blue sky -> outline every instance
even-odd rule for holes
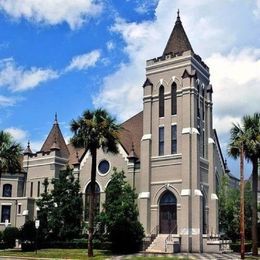
[[[161,55],[175,22],[177,9],[180,8],[183,25],[194,49],[209,65],[214,92],[214,125],[218,132],[224,154],[229,137],[228,133],[232,122],[240,122],[242,115],[259,112],[260,84],[260,0],[199,0],[195,1],[185,0],[62,0],[29,0],[25,1],[13,0],[0,0],[0,128],[9,131],[15,139],[25,145],[29,138],[33,149],[38,150],[51,127],[56,111],[65,139],[70,137],[69,124],[72,119],[80,115],[83,110],[103,106],[121,122],[142,109],[142,84],[145,78],[145,60]],[[237,177],[238,173],[238,162],[228,159],[231,170]],[[249,166],[245,175],[249,176]]]

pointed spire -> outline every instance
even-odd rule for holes
[[[177,21],[180,21],[180,12],[178,8],[177,15]]]
[[[58,124],[57,113],[56,111],[55,114],[54,124]]]
[[[32,154],[32,152],[30,146],[30,141],[28,140],[27,148],[25,149],[23,153],[24,155],[28,155]]]
[[[60,129],[57,118],[57,113],[55,113],[55,118],[54,123],[51,130],[42,147],[40,151],[46,153],[47,153],[53,150],[59,150],[60,152],[60,156],[64,158],[68,158],[69,154],[69,150],[68,149],[65,141]]]
[[[175,24],[175,25],[169,38],[164,51],[163,54],[164,55],[171,53],[176,54],[181,54],[184,52],[189,50],[193,52],[193,50],[182,24],[180,17],[180,12],[178,9],[177,14],[177,18]]]

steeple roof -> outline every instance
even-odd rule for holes
[[[25,155],[31,155],[32,153],[32,151],[30,147],[30,143],[29,140],[26,148],[23,153]]]
[[[182,53],[189,50],[193,52],[193,50],[185,31],[182,25],[179,14],[179,9],[177,13],[177,18],[175,24],[175,25],[169,38],[164,51],[163,54],[163,55],[171,53],[175,54],[178,53]]]
[[[69,151],[66,144],[63,136],[59,126],[57,118],[57,114],[55,114],[55,118],[53,126],[49,134],[42,147],[40,151],[43,152],[49,152],[52,150],[59,150],[60,154],[60,156],[64,158],[68,158],[69,156]]]

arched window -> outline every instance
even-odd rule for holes
[[[202,192],[203,196],[202,197],[202,220],[203,234],[207,234],[208,232],[208,222],[206,208],[206,201],[205,192]]]
[[[96,182],[95,184],[95,188],[94,201],[95,215],[97,215],[99,213],[100,209],[100,189],[98,184]],[[85,220],[88,220],[89,216],[89,209],[90,195],[91,187],[90,182],[86,188],[85,195]]]
[[[164,117],[164,86],[161,85],[159,89],[159,117]]]
[[[10,184],[4,184],[3,187],[3,195],[2,193],[3,197],[11,197],[12,195],[12,185]]]
[[[171,92],[171,107],[172,115],[176,115],[177,113],[177,87],[175,81],[172,85]]]
[[[197,88],[197,117],[201,118],[200,117],[200,87],[198,83]]]

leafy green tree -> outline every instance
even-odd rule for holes
[[[80,193],[80,189],[79,180],[74,177],[72,169],[68,168],[65,170],[60,172],[58,178],[51,181],[53,188],[49,194],[48,191],[48,182],[49,181],[45,180],[44,185],[45,189],[41,199],[37,203],[40,209],[39,213],[40,225],[47,228],[42,232],[51,235],[52,239],[63,240],[70,240],[78,237],[81,233],[82,211],[82,197]]]
[[[113,252],[122,253],[126,253],[135,252],[139,250],[144,236],[144,231],[142,226],[138,220],[138,211],[136,201],[137,196],[134,191],[129,184],[125,181],[125,177],[124,172],[117,172],[115,168],[113,173],[112,178],[106,190],[106,201],[104,205],[104,211],[101,213],[100,218],[103,227],[105,225],[109,238],[112,243],[112,248]]]
[[[228,182],[228,176],[223,176],[220,187],[218,195],[219,199],[219,217],[220,231],[224,233],[230,239],[234,242],[239,238],[240,228],[239,230],[239,226],[240,198],[240,193],[239,189],[230,188]],[[252,216],[251,205],[252,191],[250,182],[245,183],[245,231],[246,239],[251,239],[251,231],[252,221],[251,223]]]
[[[54,206],[52,193],[48,191],[49,182],[47,178],[45,178],[43,183],[42,184],[44,187],[44,191],[41,195],[41,199],[40,199],[36,202],[38,207],[39,207],[39,211],[37,213],[37,217],[40,221],[40,232],[43,238],[46,242],[50,233],[51,229],[49,225],[49,220],[51,217],[51,211],[52,213]]]
[[[242,147],[243,154],[247,160],[251,162],[253,167],[252,172],[252,188],[253,192],[252,199],[252,239],[253,245],[252,250],[252,254],[256,256],[258,255],[257,240],[258,242],[257,235],[257,197],[258,175],[258,161],[260,157],[260,113],[255,113],[253,116],[247,115],[242,118],[242,127],[238,124],[233,124],[231,131],[231,138],[229,146],[230,146],[230,153],[234,158],[241,157],[241,149]]]
[[[239,208],[240,204],[239,197],[239,190],[237,189],[231,189],[228,184],[228,178],[227,176],[223,176],[220,187],[218,196],[219,198],[219,223],[221,232],[224,232],[227,237],[233,241],[236,241],[239,237]]]
[[[0,131],[0,183],[1,181],[1,177],[2,173],[8,173],[6,172],[13,173],[14,173],[21,170],[21,159],[22,149],[19,143],[14,142],[10,134],[6,132],[2,131]]]
[[[86,110],[79,119],[71,121],[71,129],[74,135],[71,140],[72,144],[76,147],[81,147],[90,152],[92,158],[91,171],[90,193],[89,210],[89,214],[88,251],[88,256],[91,257],[93,256],[93,241],[95,204],[94,206],[95,197],[96,167],[97,163],[97,150],[101,148],[104,152],[118,153],[118,149],[117,145],[119,138],[119,133],[120,127],[115,121],[115,119],[110,116],[106,110],[98,109],[94,111]]]

